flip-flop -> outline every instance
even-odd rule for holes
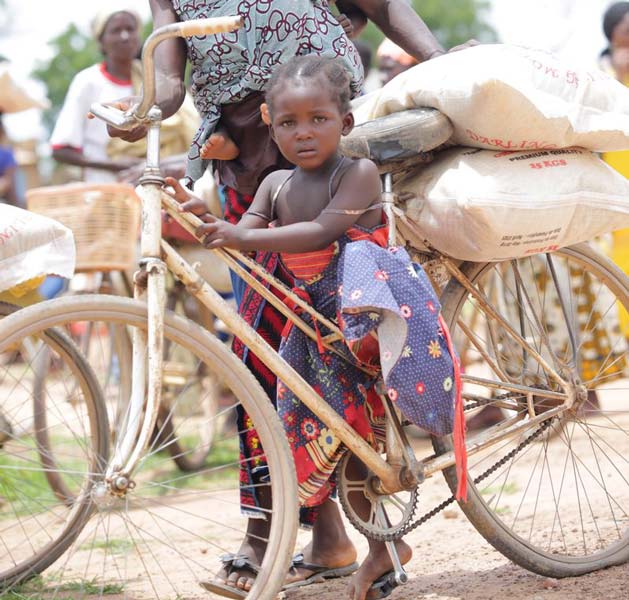
[[[228,577],[234,571],[248,571],[255,575],[260,571],[259,566],[254,563],[246,555],[228,554],[221,556],[221,561]],[[200,581],[200,586],[205,590],[221,596],[235,600],[239,600],[247,597],[248,592],[222,582],[216,581]]]
[[[291,565],[291,569],[304,569],[313,573],[305,579],[286,584],[282,587],[282,591],[297,588],[316,583],[321,583],[327,579],[343,577],[350,575],[356,571],[359,566],[357,562],[342,567],[330,568],[326,566],[305,562],[303,554],[299,553],[294,556]]]
[[[366,595],[366,600],[377,600],[388,597],[393,591],[399,585],[395,578],[395,571],[391,570],[380,577],[371,585]]]

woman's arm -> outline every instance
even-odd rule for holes
[[[187,54],[185,42],[182,38],[171,38],[161,42],[155,49],[155,63],[156,102],[162,110],[162,118],[165,119],[175,114],[185,99],[185,90],[184,77]],[[153,30],[162,26],[179,22],[170,0],[149,0],[153,21]],[[129,142],[134,142],[145,137],[147,132],[146,127],[140,126],[130,130],[120,130],[108,124],[107,129],[110,136],[122,139]],[[138,101],[138,98],[126,98],[112,104],[120,110],[128,110],[133,103]]]
[[[352,12],[352,5],[361,11],[392,41],[420,61],[425,61],[445,53],[443,48],[429,29],[412,7],[403,0],[337,0],[338,11],[348,14]]]
[[[174,114],[182,104],[185,96],[184,75],[187,56],[185,41],[181,38],[172,38],[159,43],[155,52],[157,102],[162,110],[164,119]],[[171,0],[150,0],[150,6],[152,14],[154,30],[162,26],[178,22],[178,18],[173,8]]]
[[[93,160],[87,159],[81,151],[71,147],[58,147],[53,149],[53,158],[58,162],[86,168],[92,168],[115,172],[118,172],[128,168],[140,162],[141,159],[129,157],[112,160]]]

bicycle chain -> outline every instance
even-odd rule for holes
[[[423,524],[435,516],[456,500],[454,493],[447,499],[422,516],[414,522],[402,527],[399,531],[394,534],[379,534],[365,528],[360,523],[349,517],[347,509],[343,505],[344,511],[356,529],[361,533],[370,539],[383,542],[389,542],[394,541],[403,537]],[[554,417],[544,422],[528,437],[493,465],[480,475],[473,480],[475,486],[505,464],[541,435],[552,423],[557,418]],[[467,406],[464,410],[469,410],[477,407],[476,403],[474,406]],[[417,493],[416,500],[419,496]]]

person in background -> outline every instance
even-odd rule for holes
[[[97,119],[87,119],[91,104],[95,102],[108,102],[133,95],[132,74],[132,65],[140,50],[140,36],[141,18],[131,7],[104,11],[96,16],[92,24],[92,32],[99,45],[104,58],[103,62],[84,69],[73,78],[50,140],[55,160],[83,168],[83,181],[90,183],[107,183],[117,181],[117,173],[137,163],[139,159],[123,157],[110,158],[108,154],[109,137],[105,123]]]
[[[8,139],[3,126],[0,113],[0,203],[4,203],[16,206],[20,206],[16,186],[17,164],[13,150],[8,143]]]
[[[384,86],[396,76],[413,66],[420,63],[416,57],[411,55],[389,39],[385,39],[379,46],[376,53],[377,61],[377,66],[380,76],[381,84]]]
[[[629,87],[629,2],[618,2],[611,5],[604,14],[603,21],[603,29],[610,46],[601,54],[601,68],[610,74],[623,84]],[[611,258],[624,272],[629,274],[629,228],[612,232],[612,239]],[[624,176],[629,178],[629,151],[606,152],[602,156],[604,161]],[[629,324],[625,311],[620,311],[621,329],[625,337],[629,339]]]

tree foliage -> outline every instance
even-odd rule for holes
[[[74,24],[70,24],[64,32],[52,39],[49,43],[53,50],[53,56],[50,60],[37,62],[32,76],[44,83],[47,89],[47,95],[51,103],[51,108],[44,114],[44,119],[49,126],[53,124],[62,105],[73,76],[80,71],[103,59],[97,44],[94,40],[80,32]]]
[[[485,42],[495,41],[496,37],[495,33],[486,20],[486,14],[491,3],[487,0],[449,0],[445,2],[441,0],[413,0],[412,5],[443,46],[449,48],[465,42],[472,38]],[[383,34],[370,23],[362,37],[375,48],[383,38]]]
[[[50,40],[49,44],[53,51],[53,57],[49,60],[37,62],[32,77],[43,82],[47,89],[47,95],[51,103],[51,108],[44,113],[44,120],[49,127],[53,126],[64,100],[72,79],[79,71],[103,60],[98,44],[93,38],[82,33],[74,24],[70,24],[64,32]],[[152,26],[149,22],[145,27],[143,32],[144,38],[151,32]]]

